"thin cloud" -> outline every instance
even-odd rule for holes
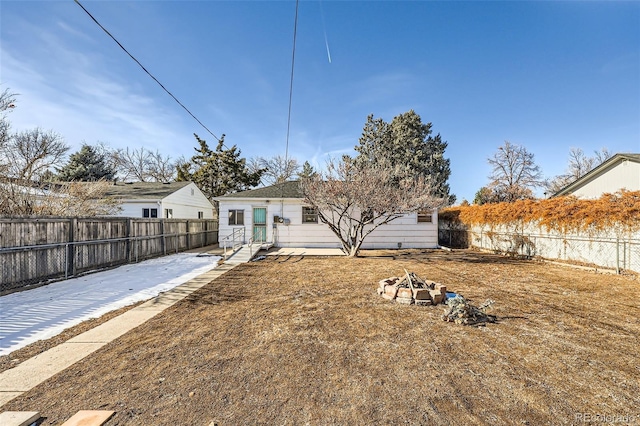
[[[120,81],[100,70],[96,70],[95,61],[91,54],[85,54],[64,49],[64,45],[51,42],[57,37],[41,34],[41,40],[48,39],[47,46],[50,50],[50,56],[56,59],[37,67],[29,64],[29,57],[17,49],[3,49],[2,55],[3,69],[3,84],[19,94],[18,107],[10,117],[15,130],[36,127],[51,129],[61,134],[75,150],[83,140],[93,144],[98,140],[104,141],[114,148],[142,145],[163,151],[173,157],[177,157],[185,152],[185,141],[191,142],[190,131],[181,131],[185,126],[181,117],[158,106],[158,101],[142,94],[131,85]]]
[[[94,40],[89,36],[81,31],[78,30],[74,28],[66,23],[62,21],[58,21],[57,26],[61,29],[75,37],[79,37],[84,39],[84,40],[93,42]]]
[[[408,91],[415,91],[419,83],[417,78],[412,73],[401,71],[392,72],[372,75],[356,85],[358,95],[353,100],[353,105],[373,104],[377,104],[381,101],[389,100],[398,98],[400,94],[403,94]]]

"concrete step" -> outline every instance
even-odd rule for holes
[[[41,418],[39,412],[12,411],[7,411],[0,413],[0,425],[5,426],[28,426],[33,424],[37,420]]]
[[[101,426],[109,420],[115,413],[114,411],[100,410],[83,410],[79,411],[69,419],[60,426]]]
[[[244,263],[249,262],[252,258],[256,256],[258,252],[262,249],[267,249],[273,247],[273,243],[256,243],[249,247],[249,245],[244,245],[238,250],[233,254],[227,258],[225,262],[232,263]]]

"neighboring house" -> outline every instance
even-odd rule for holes
[[[598,198],[605,193],[613,193],[622,189],[633,191],[640,191],[640,154],[616,154],[580,178],[556,192],[553,196],[573,195],[577,197],[588,199],[594,199]]]
[[[214,206],[194,183],[188,182],[172,182],[168,183],[154,182],[116,182],[107,189],[105,195],[113,197],[120,200],[122,209],[116,216],[144,218],[214,219]]]
[[[222,247],[225,238],[237,230],[244,230],[245,243],[255,235],[257,241],[268,242],[280,247],[314,248],[319,247],[341,247],[340,242],[327,225],[321,223],[315,210],[305,203],[297,180],[218,197],[220,218],[219,229],[219,242]],[[382,225],[365,238],[362,248],[366,249],[377,248],[434,248],[438,246],[437,211],[433,210],[420,215],[413,213],[397,219],[389,224]]]

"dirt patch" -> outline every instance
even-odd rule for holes
[[[630,407],[640,407],[640,355],[636,347],[640,332],[639,281],[633,277],[612,276],[467,251],[393,251],[394,261],[381,251],[370,253],[377,258],[305,258],[288,261],[270,259],[238,266],[159,315],[4,406],[3,410],[38,410],[46,417],[45,425],[59,424],[80,409],[106,409],[118,412],[106,425],[148,425],[268,424],[576,424],[579,414],[633,415],[637,423],[640,413]],[[375,294],[379,279],[403,273],[404,269],[443,284],[477,304],[491,297],[498,322],[476,329],[442,321],[443,307],[393,304]]]

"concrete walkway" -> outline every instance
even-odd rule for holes
[[[260,255],[275,256],[345,256],[341,249],[337,248],[273,248],[266,252],[260,253]]]
[[[121,315],[71,339],[64,343],[23,362],[15,367],[0,373],[0,406],[3,405],[99,349],[108,343],[145,322],[192,293],[238,265],[225,263],[128,311]]]

